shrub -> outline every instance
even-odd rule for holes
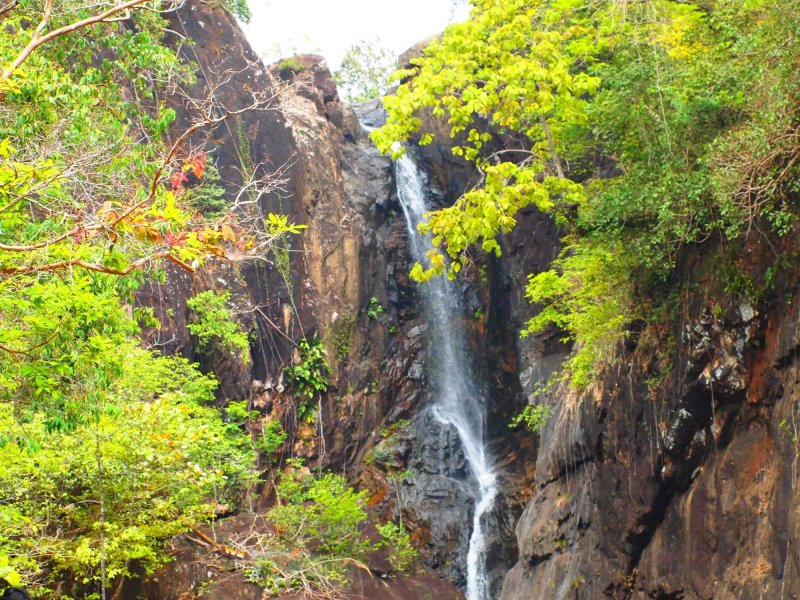
[[[384,540],[384,542],[389,548],[389,559],[393,568],[398,571],[406,571],[417,557],[418,553],[411,544],[410,535],[402,524],[397,524],[389,522],[382,525],[378,525],[377,528]]]
[[[188,324],[189,331],[197,337],[199,351],[208,352],[215,346],[227,351],[245,353],[249,352],[249,342],[246,334],[242,332],[239,325],[233,318],[233,313],[229,307],[230,295],[227,291],[219,294],[212,290],[208,290],[197,295],[187,301],[187,306],[194,312],[195,321]]]
[[[265,455],[268,463],[273,463],[275,460],[275,454],[284,444],[288,436],[287,432],[282,427],[281,422],[277,419],[270,419],[263,427],[261,432],[255,442],[256,449]]]
[[[326,352],[319,339],[314,339],[310,342],[304,339],[299,342],[300,362],[295,365],[288,366],[284,370],[289,382],[294,386],[298,394],[307,400],[298,404],[298,417],[312,423],[314,406],[310,401],[318,393],[326,392],[328,385],[328,375],[331,369],[325,358]]]
[[[310,595],[325,593],[337,598],[337,589],[346,583],[348,570],[353,567],[367,568],[363,564],[369,552],[384,545],[388,547],[393,567],[399,570],[407,568],[416,556],[404,527],[390,524],[378,526],[383,540],[376,545],[363,534],[362,527],[367,517],[364,507],[366,492],[357,492],[348,485],[344,477],[331,473],[315,476],[304,470],[298,460],[290,461],[290,472],[284,474],[277,486],[278,504],[267,513],[266,519],[274,528],[276,534],[258,536],[256,548],[249,551],[251,558],[246,567],[246,577],[262,586],[269,594],[278,594],[287,590],[299,590]]]
[[[129,364],[143,371],[129,372],[110,396],[108,407],[91,422],[63,432],[48,433],[44,415],[30,414],[22,429],[10,404],[0,404],[0,553],[10,559],[8,567],[19,573],[25,584],[39,593],[48,591],[48,581],[73,578],[90,590],[100,583],[103,562],[108,582],[132,574],[149,573],[169,559],[163,544],[169,538],[211,518],[217,502],[236,505],[254,479],[254,458],[247,436],[229,430],[215,409],[199,404],[197,400],[213,401],[206,378],[181,360],[157,357],[147,352],[127,347],[121,352],[130,358]],[[134,381],[142,382],[136,394]],[[190,393],[180,391],[184,384]]]

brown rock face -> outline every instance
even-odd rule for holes
[[[503,242],[503,260],[478,259],[461,283],[474,366],[491,400],[487,417],[491,451],[501,472],[503,499],[492,519],[491,569],[497,582],[513,564],[496,596],[503,600],[599,599],[791,599],[800,597],[800,500],[797,472],[800,409],[797,401],[800,291],[788,279],[780,302],[757,307],[725,298],[715,282],[709,258],[694,257],[699,293],[687,298],[672,320],[641,328],[617,352],[605,377],[580,397],[564,388],[556,390],[558,409],[539,436],[509,430],[507,423],[527,401],[541,402],[535,388],[558,367],[568,351],[555,332],[519,340],[518,333],[532,312],[521,293],[528,274],[546,269],[559,250],[559,233],[551,221],[530,209]],[[380,125],[382,110],[374,103],[352,108],[342,103],[321,57],[299,56],[296,64],[263,68],[229,15],[204,3],[192,2],[173,16],[172,29],[195,40],[182,48],[188,60],[199,65],[195,94],[200,97],[218,74],[229,70],[229,80],[215,92],[219,101],[233,110],[248,103],[248,90],[285,88],[277,110],[247,113],[196,140],[213,153],[224,180],[237,183],[241,169],[280,170],[285,183],[259,200],[265,211],[279,212],[310,228],[255,265],[215,265],[194,276],[171,271],[166,284],[147,284],[140,292],[140,302],[154,307],[164,326],[146,337],[151,346],[195,358],[221,378],[220,401],[247,398],[261,413],[277,415],[291,434],[287,449],[315,464],[344,471],[370,493],[369,509],[381,518],[402,514],[427,565],[457,583],[462,581],[472,502],[467,488],[457,489],[440,477],[443,453],[447,470],[464,475],[467,470],[455,436],[436,428],[427,414],[425,321],[409,271],[408,239],[394,192],[392,165],[371,146],[365,128]],[[253,332],[250,356],[200,355],[186,330],[188,297],[211,288],[230,290],[243,326]],[[329,391],[320,398],[315,424],[297,426],[297,401],[282,372],[296,358],[295,343],[304,336],[323,340],[332,368]],[[417,157],[436,201],[446,205],[471,185],[472,171],[453,158],[445,141],[422,148]],[[418,578],[359,581],[353,584],[366,599],[449,598],[458,593],[429,572]],[[149,598],[195,598],[208,575],[194,568],[191,551],[146,585]],[[260,591],[236,578],[214,580],[216,598],[256,598]]]
[[[179,46],[186,60],[197,67],[197,82],[190,95],[203,98],[213,85],[216,102],[230,110],[241,109],[251,101],[251,91],[273,90],[278,96],[267,110],[255,110],[231,118],[193,140],[194,145],[204,145],[232,190],[242,179],[241,171],[277,175],[283,184],[259,199],[262,211],[287,214],[290,222],[309,226],[301,236],[293,236],[260,261],[235,268],[229,264],[210,265],[195,276],[171,270],[166,284],[149,283],[139,292],[140,303],[153,306],[163,328],[148,333],[146,342],[166,352],[180,352],[199,361],[221,379],[221,398],[245,399],[255,390],[257,404],[282,409],[288,426],[294,403],[283,377],[283,368],[295,360],[297,339],[320,337],[329,351],[328,360],[332,365],[331,394],[323,400],[323,418],[328,422],[353,423],[360,431],[344,439],[331,427],[323,440],[312,436],[306,455],[338,465],[355,450],[344,448],[366,438],[388,410],[376,392],[364,393],[377,378],[380,362],[388,343],[383,323],[372,324],[363,313],[373,295],[386,306],[387,282],[385,253],[377,248],[390,227],[384,223],[392,193],[391,163],[373,149],[350,106],[340,104],[333,80],[321,57],[300,56],[290,70],[279,65],[269,72],[253,53],[233,19],[225,12],[204,3],[192,2],[171,16],[171,28],[192,41]],[[243,326],[253,332],[250,357],[233,357],[220,353],[199,355],[185,327],[189,316],[186,299],[205,289],[229,290]],[[356,402],[368,415],[366,419],[337,418]],[[178,105],[177,133],[186,125],[187,113]]]
[[[558,598],[683,599],[689,600],[798,598],[800,594],[800,555],[797,551],[798,494],[794,469],[798,448],[794,425],[797,409],[796,310],[777,315],[767,302],[759,310],[747,302],[727,299],[712,276],[708,258],[694,261],[699,291],[674,312],[683,316],[637,332],[638,343],[619,348],[614,368],[580,398],[560,389],[560,408],[543,432],[536,466],[535,495],[516,526],[520,559],[506,577],[500,599]],[[780,300],[796,306],[800,299],[790,278]]]
[[[439,481],[440,456],[445,454],[452,471],[466,476],[466,467],[454,432],[443,432],[422,410],[431,398],[425,384],[426,325],[418,307],[416,285],[409,280],[408,239],[395,195],[391,161],[381,156],[368,140],[367,129],[381,124],[383,112],[377,102],[354,107],[340,103],[334,83],[321,57],[303,56],[268,69],[259,64],[231,17],[207,4],[192,2],[172,16],[172,29],[193,41],[181,47],[188,62],[197,65],[198,81],[191,94],[202,98],[212,86],[216,100],[232,111],[248,104],[251,91],[284,89],[275,104],[280,110],[251,111],[229,120],[193,141],[208,150],[232,191],[249,168],[264,174],[279,170],[284,184],[260,199],[262,210],[287,214],[292,222],[308,225],[308,229],[256,264],[234,268],[227,264],[213,265],[194,276],[172,271],[166,283],[145,285],[138,300],[152,307],[165,326],[148,334],[148,342],[167,352],[181,352],[216,373],[221,382],[220,401],[249,398],[251,406],[266,414],[277,415],[291,435],[286,449],[312,463],[353,474],[374,496],[370,504],[381,518],[401,515],[415,527],[414,536],[427,564],[457,582],[463,581],[472,499],[467,487],[456,491],[451,480]],[[506,424],[523,402],[517,376],[516,327],[506,319],[508,281],[499,264],[485,264],[482,278],[476,267],[462,285],[469,317],[466,323],[475,360],[492,402],[488,422],[493,434],[492,449],[503,472],[507,494],[494,518],[498,533],[492,550],[495,580],[514,562],[513,519],[529,496],[534,440],[528,435],[510,432]],[[230,290],[243,326],[253,333],[249,357],[221,353],[199,354],[186,330],[188,298],[205,289]],[[315,401],[318,416],[313,426],[296,420],[298,402],[282,371],[298,358],[295,343],[303,337],[321,339],[332,367],[329,392]],[[428,146],[420,158],[431,179],[430,193],[442,203],[452,202],[471,180],[471,170],[454,159],[446,143]],[[375,448],[401,418],[403,442],[390,462],[374,460]],[[176,132],[188,121],[180,106]],[[383,312],[367,315],[370,305],[379,305]]]

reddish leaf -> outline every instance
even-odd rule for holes
[[[183,190],[183,184],[188,182],[188,177],[185,173],[181,172],[177,172],[172,175],[171,179],[171,183],[172,191],[177,194]]]
[[[191,160],[191,167],[196,177],[199,179],[203,177],[206,167],[206,152],[201,152]]]

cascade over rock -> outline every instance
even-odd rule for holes
[[[448,430],[432,445],[426,432],[440,429],[426,409],[431,399],[425,392],[425,322],[416,285],[408,277],[412,259],[405,225],[395,190],[391,161],[379,154],[367,137],[367,129],[381,124],[384,112],[377,101],[352,107],[341,102],[323,58],[309,55],[265,69],[254,55],[231,16],[204,3],[190,2],[172,16],[172,29],[195,42],[181,47],[187,61],[197,66],[198,79],[193,94],[201,98],[222,72],[225,80],[215,91],[216,100],[233,110],[249,103],[248,90],[280,90],[280,110],[252,111],[223,123],[193,142],[205,144],[225,180],[236,183],[247,165],[266,173],[281,171],[282,185],[260,199],[263,210],[287,214],[291,222],[309,225],[302,235],[291,238],[287,251],[249,266],[211,265],[194,275],[170,269],[165,284],[149,283],[139,292],[139,302],[152,306],[163,327],[146,333],[146,342],[167,352],[180,352],[220,375],[219,402],[245,399],[265,416],[280,419],[291,436],[286,450],[318,467],[342,469],[370,492],[370,509],[378,519],[403,516],[425,564],[456,584],[464,584],[470,528],[464,517],[473,513],[473,494],[434,482],[426,473],[439,473],[442,455],[451,472],[468,472],[456,434]],[[469,345],[482,350],[474,356],[482,377],[497,373],[486,385],[489,394],[505,399],[501,410],[493,407],[486,425],[501,434],[490,443],[494,458],[503,466],[504,510],[498,511],[497,536],[490,550],[492,578],[496,588],[513,561],[513,513],[527,497],[525,454],[531,450],[532,436],[510,432],[505,424],[520,404],[509,328],[486,329],[495,315],[494,265],[488,265],[487,286],[480,282],[477,270],[458,287],[468,314],[477,314],[464,323]],[[199,353],[184,326],[191,317],[185,301],[206,288],[230,292],[242,325],[253,333],[250,356],[231,356],[223,352]],[[293,340],[320,337],[333,369],[328,393],[322,396],[318,423],[296,422],[297,402],[281,371],[294,360]],[[187,542],[177,560],[144,584],[149,598],[187,597],[204,587],[223,595],[235,587],[242,598],[257,591],[239,578],[207,583],[208,573],[192,566],[198,549]],[[451,202],[458,194],[443,172],[429,193],[439,202]],[[429,572],[421,577],[427,590],[455,598],[458,590]],[[398,598],[413,598],[414,581],[391,580]],[[373,301],[384,310],[373,317],[366,314]],[[260,506],[268,506],[271,486],[265,486]],[[229,523],[231,536],[241,531],[235,520]],[[179,129],[186,117],[177,106]],[[131,597],[141,590],[131,583]]]
[[[601,380],[580,394],[560,385],[546,395],[538,387],[556,371],[569,350],[556,331],[520,339],[519,332],[534,310],[522,296],[527,275],[546,269],[560,251],[559,232],[551,220],[530,207],[518,214],[518,227],[502,240],[502,260],[480,258],[453,286],[464,310],[459,322],[486,405],[483,439],[497,478],[497,505],[486,517],[488,597],[504,600],[599,599],[800,599],[800,493],[797,486],[800,319],[800,290],[790,278],[777,284],[787,311],[770,311],[727,296],[712,266],[712,242],[687,253],[685,268],[700,285],[683,299],[679,319],[638,326],[617,350]],[[342,102],[322,57],[305,56],[266,69],[253,53],[232,17],[208,4],[191,1],[171,16],[173,30],[195,42],[181,47],[186,59],[197,66],[197,96],[228,70],[216,97],[231,109],[248,104],[247,90],[283,90],[280,110],[254,111],[222,124],[195,141],[207,144],[225,181],[238,182],[243,165],[281,174],[282,184],[260,200],[265,210],[284,213],[310,227],[280,252],[250,266],[213,265],[194,276],[171,270],[165,284],[148,284],[139,293],[139,302],[152,306],[164,326],[145,335],[148,345],[195,358],[221,378],[219,402],[245,398],[263,415],[279,418],[292,435],[286,449],[319,467],[340,469],[369,493],[369,510],[375,519],[401,516],[428,569],[424,574],[378,584],[355,580],[353,589],[374,600],[459,597],[452,583],[465,588],[475,499],[470,465],[457,432],[436,422],[426,360],[429,323],[417,285],[407,276],[414,258],[391,163],[372,146],[366,130],[381,125],[384,113],[376,101],[352,107]],[[186,330],[188,298],[205,289],[230,290],[243,326],[254,332],[250,355],[199,354]],[[125,597],[200,598],[204,586],[219,598],[256,598],[261,591],[239,578],[214,578],[195,566],[197,547],[177,541],[178,559]],[[305,337],[322,339],[333,370],[316,425],[295,422],[296,402],[281,372],[294,359],[293,342]],[[472,170],[453,157],[445,134],[415,155],[433,206],[450,204],[471,184]],[[508,429],[508,422],[527,403],[550,403],[556,410],[540,434]],[[752,269],[764,268],[769,250],[763,242],[751,240]],[[224,527],[246,527],[233,518]],[[444,472],[467,484],[455,486]]]

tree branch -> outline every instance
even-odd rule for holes
[[[218,117],[211,117],[207,115],[187,128],[173,143],[152,177],[147,196],[124,211],[109,223],[97,223],[90,225],[76,225],[68,231],[54,238],[32,244],[22,245],[10,245],[0,244],[0,251],[15,252],[30,252],[52,246],[80,233],[106,229],[110,230],[153,201],[158,191],[158,186],[162,179],[165,171],[174,158],[178,150],[186,140],[200,129],[218,124],[230,117],[239,115],[249,111],[259,109],[262,105],[261,100],[255,99],[251,104],[241,109],[233,111],[226,111]],[[33,267],[30,271],[36,271]]]
[[[0,77],[0,81],[7,81],[14,71],[26,61],[37,48],[57,37],[70,33],[85,27],[109,20],[113,16],[150,0],[131,0],[111,8],[101,13],[56,29],[45,35],[40,35],[49,21],[52,10],[52,0],[47,0],[44,15],[28,44],[11,64],[5,69]],[[0,99],[3,93],[0,92]]]
[[[18,4],[18,0],[13,0],[1,8],[0,9],[0,15],[1,15],[13,9]]]
[[[165,258],[184,269],[194,272],[195,268],[174,256],[168,250],[151,256],[141,258],[131,263],[123,269],[116,269],[97,263],[93,263],[80,259],[65,260],[41,265],[31,265],[4,267],[0,268],[0,272],[7,275],[54,271],[73,266],[81,267],[88,270],[109,274],[123,276],[152,262]]]

